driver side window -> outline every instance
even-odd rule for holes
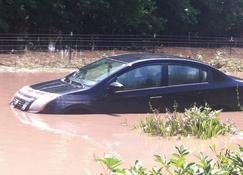
[[[161,65],[148,65],[150,66],[145,66],[133,69],[117,77],[117,81],[122,84],[124,85],[124,90],[140,89],[147,88],[160,87],[162,83],[162,70],[163,66]]]

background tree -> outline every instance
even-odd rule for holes
[[[227,35],[241,36],[243,33],[243,0],[118,0],[43,0],[0,0],[0,33],[68,33],[72,32],[77,33],[126,34],[152,34],[155,32],[159,34],[167,34],[186,35],[190,32],[191,34],[212,35],[212,36]]]
[[[165,19],[166,21],[166,27],[165,33],[168,34],[184,34],[191,31],[194,26],[196,26],[197,22],[197,18],[199,13],[199,10],[193,7],[191,3],[191,0],[164,0],[156,0],[157,9],[156,11],[156,15],[161,17]]]
[[[200,10],[200,15],[198,15],[198,24],[194,27],[194,31],[196,31],[204,35],[212,35],[216,36],[225,35],[237,35],[239,36],[243,34],[243,0],[193,0],[192,2],[194,7]]]

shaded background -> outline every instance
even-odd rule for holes
[[[63,34],[75,33],[92,34],[152,34],[154,33],[166,35],[187,35],[196,36],[200,35],[221,36],[231,36],[238,37],[242,35],[243,23],[243,0],[118,0],[51,0],[0,0],[0,33],[42,33],[46,34],[50,33]]]

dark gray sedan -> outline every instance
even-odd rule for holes
[[[149,54],[126,54],[117,56],[107,57],[85,66],[61,79],[41,83],[24,87],[18,91],[12,99],[11,104],[14,107],[23,111],[27,111],[37,113],[137,113],[150,112],[151,108],[156,109],[162,112],[168,109],[172,109],[173,104],[177,104],[177,109],[182,110],[195,104],[200,105],[208,104],[212,107],[217,109],[232,110],[239,110],[240,104],[243,104],[243,80],[228,76],[212,67],[197,61],[186,58],[165,55]]]

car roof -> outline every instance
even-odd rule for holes
[[[225,77],[229,77],[227,75],[213,67],[200,61],[192,59],[193,58],[187,57],[183,57],[172,55],[167,54],[163,54],[159,53],[160,54],[146,53],[140,53],[136,54],[125,54],[114,56],[108,57],[108,58],[126,63],[128,63],[130,66],[134,64],[143,62],[160,60],[171,61],[183,61],[183,62],[200,64],[200,66],[205,66],[208,68],[209,68],[215,72],[219,73]]]
[[[162,59],[169,60],[167,59],[174,60],[186,60],[195,62],[199,62],[190,58],[185,57],[181,57],[173,55],[165,54],[159,54],[145,53],[141,53],[139,54],[125,54],[114,56],[108,57],[108,58],[119,61],[127,63],[132,63],[146,61],[151,60]]]

